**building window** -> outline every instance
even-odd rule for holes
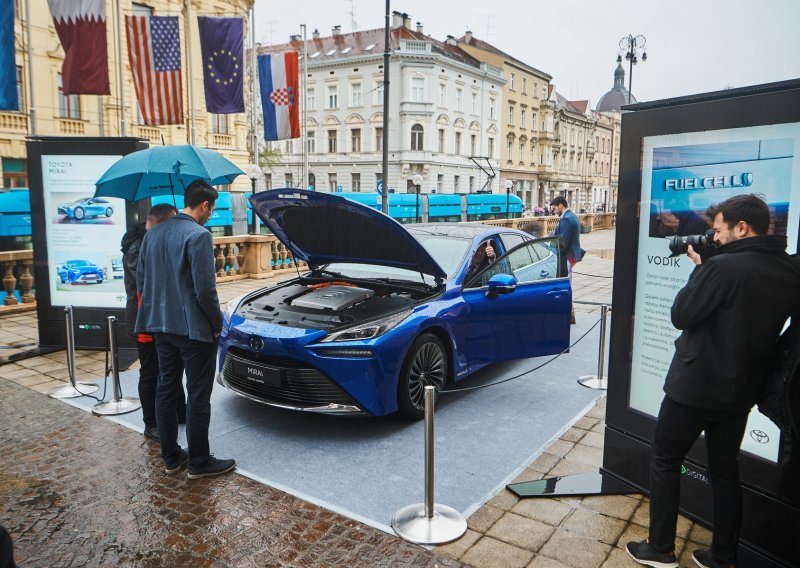
[[[328,130],[327,135],[328,133],[328,153],[337,153],[337,130]]]
[[[292,140],[286,140],[285,143],[284,149],[284,153],[289,154],[293,153],[293,145]]]
[[[509,140],[508,142],[507,140],[507,162],[511,162],[513,158],[512,156],[513,150],[513,141]]]
[[[351,152],[356,153],[361,153],[361,128],[357,129],[351,129]]]
[[[337,178],[337,174],[335,173],[329,173],[328,175],[329,189],[330,192],[334,192],[338,191]]]
[[[265,178],[265,189],[267,190],[272,189],[272,173],[266,173],[264,174]]]
[[[508,123],[511,127],[512,126],[514,125],[514,105],[509,105],[508,116]]]
[[[531,144],[530,151],[530,161],[531,165],[535,165],[536,162],[535,157],[535,149],[536,151],[535,145],[533,139]]]
[[[474,133],[471,136],[471,155],[473,156],[477,156],[477,137]]]
[[[26,160],[11,158],[2,158],[3,184],[3,188],[24,188],[28,187],[27,167]]]
[[[314,111],[316,107],[315,102],[316,101],[315,96],[315,88],[307,88],[306,93],[306,110]]]
[[[520,128],[525,128],[526,126],[526,113],[525,109],[521,109],[520,124]]]
[[[447,86],[444,84],[439,84],[439,106],[445,108],[446,108],[447,104]]]
[[[445,151],[445,130],[443,129],[439,129],[438,132],[438,149],[439,153],[444,153]]]
[[[316,153],[315,144],[315,131],[310,129],[307,133],[306,146],[307,144],[307,153]]]
[[[352,173],[351,178],[352,192],[361,192],[361,180],[360,173]]]
[[[384,89],[383,78],[378,78],[380,79],[376,79],[375,96],[375,105],[383,105],[384,101]]]
[[[531,129],[535,131],[536,129],[536,119],[537,117],[535,112],[532,112],[531,118],[531,122],[532,124]]]
[[[328,86],[327,91],[328,89],[328,101],[327,99],[329,109],[334,109],[338,108],[338,91],[337,86]]]
[[[547,98],[547,86],[543,84],[542,89],[542,99],[546,100]]]
[[[454,193],[460,193],[460,176],[455,174],[454,179]]]
[[[462,133],[460,132],[456,132],[455,135],[455,145],[454,152],[457,156],[461,154],[461,149]]]
[[[520,162],[524,162],[525,152],[525,143],[526,142],[522,141],[519,144],[519,160]]]
[[[494,120],[495,116],[495,102],[496,102],[494,98],[490,98],[489,105],[489,118]]]
[[[353,83],[351,86],[351,106],[356,107],[361,107],[363,103],[362,102],[362,88],[361,83]]]
[[[442,192],[443,194],[444,175],[442,174],[438,174],[437,177],[437,193],[441,194]]]
[[[383,128],[378,126],[375,130],[375,148],[377,152],[382,152],[383,148]]]
[[[510,84],[509,86],[510,90],[515,90],[515,83],[516,77],[515,73],[511,73],[510,76]]]
[[[471,114],[476,115],[478,114],[478,94],[473,92],[472,94],[471,105]]]
[[[463,90],[459,88],[457,89],[456,90],[456,105],[455,110],[459,112],[463,111]]]
[[[24,93],[23,88],[24,86],[23,81],[23,77],[22,66],[16,66],[16,77],[17,89],[18,105],[20,110],[24,109],[23,108]],[[17,16],[20,12],[16,12]]]
[[[469,182],[468,189],[469,193],[473,193],[474,191],[475,177],[473,176],[469,176]]]
[[[423,142],[423,138],[424,132],[422,125],[418,124],[414,124],[411,129],[411,150],[424,150]]]
[[[493,159],[494,155],[494,138],[490,137],[488,139],[488,157]]]
[[[228,118],[227,114],[221,114],[211,113],[211,132],[214,134],[221,134],[225,135],[229,134],[228,125]]]
[[[522,79],[522,94],[524,95],[528,94],[526,93],[527,89],[527,79],[528,78],[524,77]]]
[[[80,104],[80,100],[78,95],[67,95],[63,94],[62,74],[60,72],[57,76],[57,81],[59,105],[59,117],[64,118],[77,119],[81,119]]]
[[[292,173],[287,172],[285,175],[285,181],[286,187],[292,188],[294,185],[293,177]]]
[[[413,102],[424,102],[424,78],[412,78],[411,93],[411,98]]]

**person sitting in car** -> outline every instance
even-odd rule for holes
[[[479,245],[468,267],[467,273],[465,278],[465,282],[468,282],[472,277],[495,261],[496,257],[495,248],[491,239],[489,239]]]

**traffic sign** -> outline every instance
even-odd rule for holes
[[[377,192],[382,193],[383,189],[383,181],[384,180],[380,179],[377,181],[376,188]]]

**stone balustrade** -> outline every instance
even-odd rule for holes
[[[515,228],[528,232],[536,236],[542,236],[547,235],[553,232],[557,226],[560,218],[557,216],[540,216],[538,217],[526,217],[514,219],[503,219],[476,221],[478,223]],[[602,229],[609,229],[614,227],[616,223],[616,213],[595,213],[591,214],[577,214],[582,227],[589,228],[583,230]]]
[[[15,251],[0,252],[0,271],[2,271],[2,283],[6,296],[0,306],[0,313],[5,313],[30,310],[35,309],[33,266],[33,251],[29,250]]]
[[[274,235],[241,235],[243,236],[220,237],[214,237],[214,250],[216,259],[217,281],[222,282],[248,278],[268,278],[277,275],[286,270],[293,270],[297,267],[305,266],[304,262],[296,260],[286,248]]]

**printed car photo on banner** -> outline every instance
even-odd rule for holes
[[[771,215],[770,234],[788,235],[789,252],[796,252],[800,201],[800,124],[778,125],[650,137],[643,138],[642,187],[634,329],[633,355],[629,404],[631,408],[656,417],[663,397],[663,384],[674,353],[674,341],[681,333],[672,325],[670,310],[676,294],[686,283],[695,265],[685,254],[673,255],[669,246],[670,238],[677,236],[703,235],[713,224],[706,214],[707,207],[739,194],[757,194],[767,202]],[[741,449],[771,461],[777,461],[780,437],[777,426],[755,410],[751,413],[747,431],[765,431],[768,441],[745,438]]]
[[[46,227],[49,277],[52,284],[51,302],[54,307],[68,305],[88,307],[125,308],[125,292],[121,276],[122,271],[120,243],[126,228],[125,200],[109,197],[93,198],[95,181],[121,156],[107,155],[42,155],[42,179],[45,210],[48,214]]]

